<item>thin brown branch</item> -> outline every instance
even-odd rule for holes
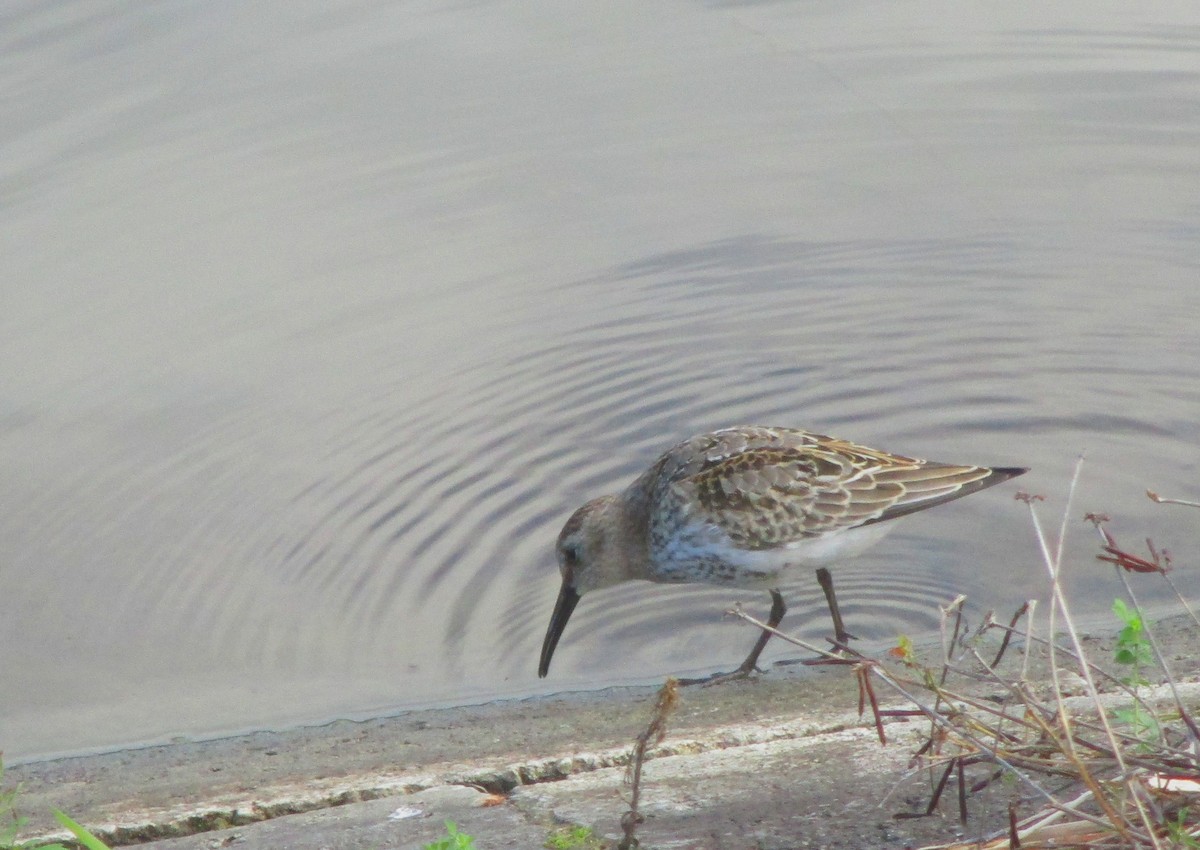
[[[634,850],[640,845],[635,835],[637,828],[644,820],[639,810],[643,764],[647,749],[660,743],[665,736],[668,718],[678,705],[679,681],[672,677],[667,679],[659,691],[652,719],[644,731],[637,736],[632,756],[626,774],[626,782],[631,786],[630,799],[630,809],[621,818],[623,837],[617,846],[618,850]]]
[[[988,667],[995,669],[999,665],[1010,643],[1012,636],[1014,630],[1021,617],[1030,611],[1030,602],[1027,601],[1018,609],[1011,619],[1008,627],[1005,631],[999,648],[994,659]]]
[[[1200,502],[1196,502],[1172,498],[1163,497],[1151,490],[1147,490],[1146,495],[1154,502],[1162,504],[1172,504],[1200,508]]]

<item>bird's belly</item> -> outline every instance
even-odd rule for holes
[[[782,572],[790,567],[803,566],[820,567],[860,554],[886,535],[893,523],[888,522],[848,529],[802,539],[781,547],[769,549],[748,549],[737,547],[723,534],[678,535],[654,554],[651,580],[670,583],[707,583],[748,587],[769,586],[775,583]]]
[[[875,544],[893,528],[896,520],[866,525],[803,539],[785,547],[785,551],[800,564],[816,567],[822,566],[860,554]]]

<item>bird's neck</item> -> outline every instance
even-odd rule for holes
[[[627,493],[622,496],[613,496],[606,508],[609,515],[606,527],[610,536],[606,543],[614,562],[614,569],[620,574],[620,580],[650,579],[649,548],[649,529],[645,506],[630,498],[633,494]]]

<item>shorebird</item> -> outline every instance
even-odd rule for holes
[[[582,594],[631,580],[770,588],[772,604],[768,625],[777,627],[787,608],[775,585],[784,569],[802,565],[814,566],[834,620],[836,642],[843,645],[850,637],[842,625],[827,565],[862,552],[893,528],[893,520],[973,493],[1029,471],[1024,468],[948,464],[900,456],[826,436],[789,428],[738,426],[696,436],[671,448],[620,494],[603,496],[583,504],[566,522],[557,540],[556,551],[562,582],[540,655],[538,677],[546,677],[554,650]],[[750,675],[771,634],[765,630],[733,677]]]

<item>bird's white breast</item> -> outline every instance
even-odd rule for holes
[[[799,540],[781,547],[769,549],[749,549],[737,547],[716,525],[684,526],[656,551],[651,552],[651,574],[655,581],[678,583],[708,583],[741,586],[765,586],[774,583],[782,571],[791,567],[804,566],[819,567],[852,557],[866,550],[889,532],[894,523],[888,522],[837,530]]]

